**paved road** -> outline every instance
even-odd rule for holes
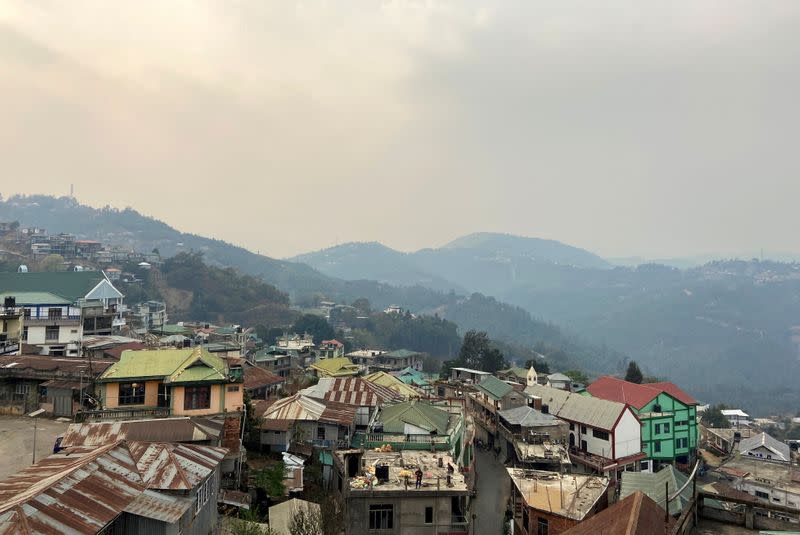
[[[0,480],[29,466],[32,460],[33,438],[34,425],[31,417],[0,416]],[[39,418],[37,422],[36,453],[37,460],[51,454],[55,438],[65,432],[69,424],[48,419]]]
[[[474,535],[502,535],[502,525],[510,494],[510,485],[505,468],[495,457],[494,453],[477,450],[476,455],[476,472],[477,494],[473,504],[472,512],[476,515],[474,531]]]

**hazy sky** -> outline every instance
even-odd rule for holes
[[[607,255],[675,255],[760,248],[799,251],[800,155],[800,1],[642,1],[350,1],[180,0],[95,1],[5,0],[0,6],[0,193],[67,193],[74,182],[78,200],[93,205],[131,206],[183,230],[225,239],[272,256],[284,256],[347,241],[377,240],[402,250],[438,245],[467,232],[487,230],[558,239]]]

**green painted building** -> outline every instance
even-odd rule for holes
[[[647,468],[656,469],[659,464],[690,463],[695,456],[699,437],[696,414],[697,401],[671,382],[636,384],[605,375],[588,386],[586,392],[593,397],[625,403],[630,406],[642,423],[641,439],[643,452],[647,455]]]

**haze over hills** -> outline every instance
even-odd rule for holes
[[[376,243],[343,245],[294,258],[310,264],[272,259],[215,239],[179,232],[168,225],[131,210],[93,209],[68,198],[14,197],[0,203],[0,220],[17,220],[24,225],[34,225],[148,251],[157,247],[165,257],[186,250],[202,251],[207,262],[255,276],[289,294],[295,304],[307,305],[322,297],[346,303],[365,296],[377,310],[394,303],[418,313],[435,313],[456,323],[462,331],[473,328],[487,331],[493,338],[524,350],[541,343],[560,350],[557,368],[578,367],[595,374],[621,372],[628,358],[639,361],[646,373],[675,380],[704,401],[729,401],[732,392],[744,407],[754,411],[781,410],[797,406],[800,390],[795,379],[800,373],[798,345],[800,333],[800,265],[765,261],[719,261],[686,271],[652,263],[635,267],[614,267],[593,253],[551,241],[485,233],[463,237],[441,248],[402,253]],[[766,380],[773,386],[768,392],[758,387]]]

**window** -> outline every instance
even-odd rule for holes
[[[119,383],[119,392],[118,405],[140,405],[144,404],[145,394],[145,387],[144,383]]]
[[[21,383],[17,383],[15,386],[15,393],[16,395],[25,396],[29,393],[30,388],[30,384]]]
[[[206,409],[210,408],[210,386],[193,386],[184,388],[184,410],[191,410]]]
[[[581,434],[586,434],[587,432],[587,427],[584,425],[582,425],[581,428]]]
[[[227,392],[238,392],[239,390],[239,386],[237,385],[233,385],[235,386],[227,386]]]
[[[569,425],[569,429],[570,431],[574,431],[575,430],[575,426],[574,423],[570,423]]]
[[[659,441],[655,441],[653,444],[653,449],[654,453],[660,453],[661,451],[661,444]]]
[[[428,524],[432,524],[433,522],[433,507],[428,506],[426,507],[425,508],[425,523]]]
[[[688,420],[683,420],[681,421],[676,421],[675,423],[675,427],[681,427],[688,426]]]
[[[317,439],[320,440],[325,440],[325,430],[324,426],[318,426],[317,429]]]
[[[196,497],[195,510],[195,515],[199,513],[203,506],[208,502],[210,497],[215,494],[215,478],[216,474],[213,472],[204,483],[198,488]]]
[[[62,309],[60,308],[49,308],[48,311],[48,319],[60,319],[62,316]]]
[[[24,310],[23,315],[24,319],[30,319],[31,317],[31,309],[29,308],[24,308]]]
[[[538,520],[538,526],[537,535],[548,535],[548,520],[545,518],[539,517]]]
[[[680,449],[683,448],[687,448],[688,446],[688,438],[682,437],[684,438],[680,438],[676,439],[676,448]]]
[[[607,441],[609,440],[609,433],[601,430],[593,429],[592,433],[594,438]]]
[[[670,424],[668,423],[664,423],[664,433],[669,433],[670,431]]]
[[[653,406],[653,410],[652,412],[656,413],[660,413],[662,412],[662,408],[660,404],[656,404]]]
[[[768,493],[756,490],[754,492],[755,496],[761,498],[765,499],[769,499],[769,495]]]
[[[158,407],[170,407],[171,401],[171,387],[168,385],[163,383],[159,383],[158,387],[157,402]]]
[[[45,331],[45,339],[49,341],[58,340],[59,336],[59,330],[60,330],[59,326],[46,326]]]
[[[389,504],[381,504],[377,505],[369,505],[369,530],[380,530],[393,529],[393,505]]]

